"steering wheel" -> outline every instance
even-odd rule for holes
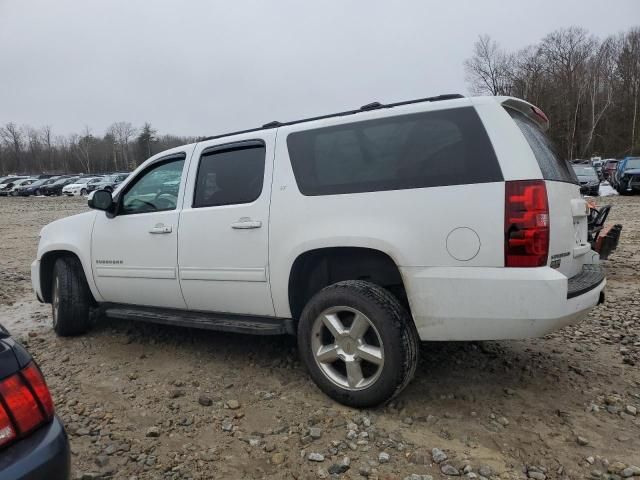
[[[174,194],[167,192],[160,192],[154,197],[155,208],[158,209],[175,208],[177,202],[177,198]]]

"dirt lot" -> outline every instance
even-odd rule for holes
[[[392,405],[366,412],[345,408],[329,400],[309,380],[298,358],[292,338],[261,338],[102,319],[88,336],[69,339],[56,338],[50,328],[50,309],[35,302],[29,286],[29,264],[35,256],[38,230],[47,222],[85,209],[85,201],[65,198],[0,199],[0,320],[22,339],[39,362],[52,389],[57,409],[70,434],[75,478],[236,478],[363,478],[414,479],[462,475],[472,478],[578,478],[614,480],[640,473],[629,465],[640,466],[640,311],[640,197],[617,197],[600,200],[614,203],[613,220],[624,224],[622,244],[608,263],[607,304],[596,308],[585,322],[540,339],[526,341],[424,344],[416,379]],[[442,450],[448,458],[438,464],[431,459],[434,447]]]

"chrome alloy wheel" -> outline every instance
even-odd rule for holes
[[[327,378],[340,387],[351,391],[362,390],[372,385],[380,376],[384,363],[384,348],[380,335],[371,320],[363,313],[353,308],[345,306],[336,306],[323,311],[314,322],[311,333],[311,343],[313,355],[318,366]]]

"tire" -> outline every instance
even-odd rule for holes
[[[80,195],[82,196],[86,196],[87,194],[87,190],[83,188],[84,189],[81,189]]]
[[[56,260],[54,266],[51,295],[53,326],[55,332],[60,336],[72,336],[81,334],[87,331],[90,325],[90,317],[92,302],[91,294],[81,265],[77,257],[66,256]]]
[[[338,282],[325,288],[312,297],[305,307],[300,318],[297,335],[300,354],[312,378],[321,390],[330,397],[343,404],[359,408],[371,407],[388,402],[403,390],[412,379],[418,362],[419,338],[411,317],[394,296],[382,287],[360,280]],[[361,335],[352,332],[357,317],[359,326],[364,321],[368,322],[366,327],[360,327]],[[321,348],[328,352],[329,358],[316,359],[316,354]],[[327,325],[333,325],[333,331],[343,333],[337,336],[332,333]],[[335,320],[327,320],[327,315]],[[366,357],[356,358],[367,353]],[[335,329],[337,324],[342,330]],[[374,359],[376,363],[372,363],[369,359]],[[335,323],[336,316],[340,322]]]
[[[36,190],[35,190],[34,194],[35,196],[39,196],[41,195],[41,191],[38,189]]]

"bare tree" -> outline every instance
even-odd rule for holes
[[[500,48],[498,44],[487,35],[483,35],[474,43],[473,56],[464,62],[467,81],[469,82],[474,93],[478,94],[505,95],[509,94],[510,88],[509,76],[510,66],[510,60],[508,55]]]
[[[130,122],[120,121],[122,122],[115,122],[109,127],[108,132],[112,136],[119,147],[123,165],[127,168],[132,169],[135,167],[135,163],[130,159],[129,148],[129,142],[135,135],[137,131]],[[117,170],[117,161],[115,164]]]
[[[0,138],[8,150],[12,152],[13,160],[13,167],[17,173],[22,167],[21,162],[22,155],[24,148],[24,140],[22,131],[15,123],[10,122],[0,129]]]
[[[48,125],[41,128],[40,133],[40,138],[46,153],[47,165],[43,170],[52,169],[54,168],[54,164],[53,160],[54,156],[54,146],[52,130],[51,126]]]

